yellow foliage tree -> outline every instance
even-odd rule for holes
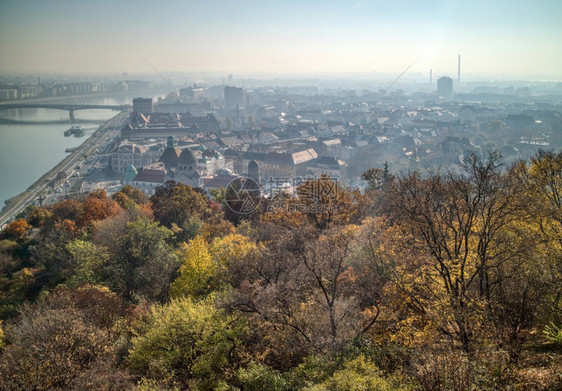
[[[223,237],[216,237],[210,245],[200,235],[191,240],[188,245],[184,245],[182,252],[183,263],[180,268],[180,275],[173,283],[171,289],[171,296],[175,298],[190,296],[203,296],[228,284],[228,279],[232,271],[237,270],[238,261],[246,258],[253,251],[257,250],[257,245],[248,238],[240,234],[230,234]]]
[[[212,259],[207,242],[201,236],[197,236],[188,242],[190,244],[183,244],[180,250],[180,256],[183,262],[179,269],[180,275],[172,284],[170,294],[172,298],[177,298],[189,296],[199,296],[208,293],[211,287],[210,283],[215,274],[217,269],[215,264]]]
[[[517,261],[527,257],[521,253],[526,249],[516,245],[507,235],[514,221],[519,219],[518,191],[511,177],[501,170],[498,156],[491,154],[485,162],[473,156],[467,161],[464,173],[434,173],[424,176],[416,172],[393,182],[388,191],[389,214],[394,224],[410,238],[398,237],[398,241],[412,252],[409,256],[396,259],[401,290],[405,292],[417,292],[413,295],[407,294],[409,298],[415,298],[415,314],[427,320],[431,319],[439,331],[459,342],[465,351],[471,351],[476,340],[482,340],[482,324],[492,318],[494,289],[506,279],[501,270],[513,270]],[[417,267],[412,271],[409,264],[413,264]],[[411,261],[404,264],[404,259]]]

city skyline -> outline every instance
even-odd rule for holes
[[[353,73],[377,72],[386,73],[401,71],[414,61],[410,72],[417,72],[456,76],[457,55],[462,54],[462,74],[541,75],[549,79],[562,79],[562,26],[558,22],[562,9],[561,2],[549,0],[535,2],[502,0],[493,2],[427,1],[422,3],[410,0],[388,2],[376,0],[334,1],[247,1],[235,4],[213,0],[202,2],[169,1],[164,4],[131,1],[86,3],[63,0],[46,2],[25,0],[17,2],[3,2],[0,6],[0,49],[2,53],[0,72],[113,72],[150,73],[152,63],[162,71],[264,73],[348,72]]]

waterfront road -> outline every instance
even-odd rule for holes
[[[15,198],[14,202],[3,210],[0,216],[0,228],[3,229],[6,224],[14,218],[52,185],[60,172],[64,172],[66,178],[71,170],[78,161],[85,155],[90,155],[96,152],[98,147],[109,140],[116,137],[128,119],[128,113],[120,113],[109,120],[99,129],[94,132],[89,138],[74,151],[46,174],[44,175],[24,192]]]

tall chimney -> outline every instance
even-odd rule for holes
[[[460,84],[460,80],[461,66],[461,56],[459,53],[458,58],[458,84]]]
[[[429,82],[431,85],[432,83],[432,69],[430,69]]]

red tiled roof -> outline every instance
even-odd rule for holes
[[[239,177],[235,175],[214,175],[216,176],[203,178],[204,187],[209,188],[215,188],[224,187],[226,188],[231,181]]]
[[[143,171],[136,176],[135,181],[149,182],[158,183],[164,183],[166,174],[165,170],[153,169],[143,169]]]
[[[264,160],[273,163],[289,165],[297,165],[305,163],[318,157],[317,153],[312,149],[307,149],[307,150],[296,152],[291,154],[289,153],[278,153],[274,152],[268,153]]]

